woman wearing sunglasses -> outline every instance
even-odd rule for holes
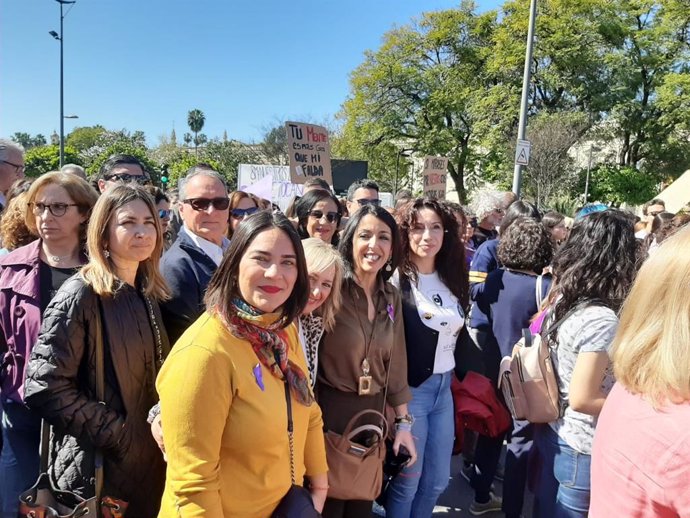
[[[164,251],[170,248],[172,242],[171,235],[169,231],[171,216],[170,200],[167,194],[160,188],[153,186],[148,186],[146,189],[154,199],[155,205],[163,234],[164,247]]]
[[[229,225],[227,233],[227,237],[230,239],[242,221],[247,217],[261,210],[259,200],[255,195],[241,191],[233,191],[230,196],[230,202],[229,206],[230,210],[229,215]]]
[[[298,232],[303,239],[310,237],[318,238],[327,243],[337,246],[338,242],[338,228],[342,215],[341,207],[336,197],[329,192],[321,190],[308,191],[296,204],[295,211],[298,221]]]
[[[39,469],[40,416],[24,405],[24,385],[26,362],[36,342],[43,314],[56,291],[86,260],[83,247],[89,215],[98,195],[87,182],[71,174],[54,172],[43,175],[33,183],[26,194],[24,220],[28,229],[38,240],[14,250],[0,259],[0,352],[4,357],[4,365],[0,379],[4,416],[2,420],[3,448],[0,463],[0,501],[2,505],[0,516],[17,516],[18,495],[36,481]]]

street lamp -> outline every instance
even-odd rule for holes
[[[590,144],[588,163],[586,178],[586,182],[584,194],[584,204],[585,206],[588,202],[589,188],[591,167],[592,163],[592,153],[601,151],[601,149],[593,144]]]
[[[61,168],[64,164],[64,118],[65,120],[64,111],[64,61],[63,57],[64,43],[64,27],[63,29],[64,15],[63,10],[64,4],[72,4],[76,3],[76,0],[54,0],[60,4],[60,32],[59,36],[55,31],[49,31],[49,33],[52,37],[60,42],[60,133],[59,137],[60,139],[59,162]],[[69,118],[76,118],[73,116],[69,116]]]

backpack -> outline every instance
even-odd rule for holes
[[[500,363],[498,386],[513,418],[517,420],[526,420],[533,423],[547,423],[557,420],[562,415],[568,403],[560,399],[557,375],[554,366],[552,356],[556,350],[556,346],[551,346],[549,338],[567,318],[584,306],[576,305],[557,322],[544,331],[544,325],[548,320],[548,315],[544,318],[540,332],[534,335],[529,329],[523,329],[523,337],[515,344],[511,356],[504,357]]]

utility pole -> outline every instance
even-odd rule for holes
[[[530,15],[523,78],[522,92],[517,141],[525,140],[527,119],[527,114],[531,75],[531,66],[533,50],[534,35],[536,22],[537,6],[537,0],[531,0],[530,5]],[[518,198],[520,194],[522,171],[522,165],[516,163],[514,167],[514,172],[513,185],[512,190]]]
[[[59,162],[61,168],[64,164],[64,118],[65,120],[64,111],[64,15],[63,10],[64,4],[72,4],[76,3],[76,0],[54,0],[60,4],[60,32],[59,37],[53,30],[48,33],[60,42],[60,129],[59,158]]]

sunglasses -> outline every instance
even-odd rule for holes
[[[209,206],[213,205],[214,209],[220,211],[228,209],[230,202],[229,198],[225,197],[221,197],[217,198],[210,199],[206,198],[191,198],[183,200],[183,203],[188,204],[196,211],[204,211],[208,210]]]
[[[341,214],[337,212],[329,212],[325,213],[320,210],[310,210],[308,213],[309,216],[317,220],[321,220],[325,216],[329,223],[333,223],[337,221],[341,218]]]
[[[356,200],[360,207],[367,205],[381,206],[380,205],[382,200],[378,199],[359,199],[357,200]]]
[[[242,209],[237,208],[231,210],[231,216],[235,219],[242,219],[246,216],[249,216],[259,211],[259,207],[250,207],[252,208]]]
[[[164,219],[169,217],[172,211],[168,209],[168,210],[163,209],[159,209],[158,211],[158,215],[160,219]]]
[[[118,181],[126,183],[135,182],[141,185],[147,185],[151,183],[150,177],[146,175],[133,175],[126,173],[120,173],[106,177],[106,180],[113,181]]]
[[[33,203],[33,211],[34,215],[39,216],[43,215],[46,209],[55,217],[59,217],[64,216],[69,206],[79,206],[76,204],[70,204],[60,203],[46,204],[40,203]]]

